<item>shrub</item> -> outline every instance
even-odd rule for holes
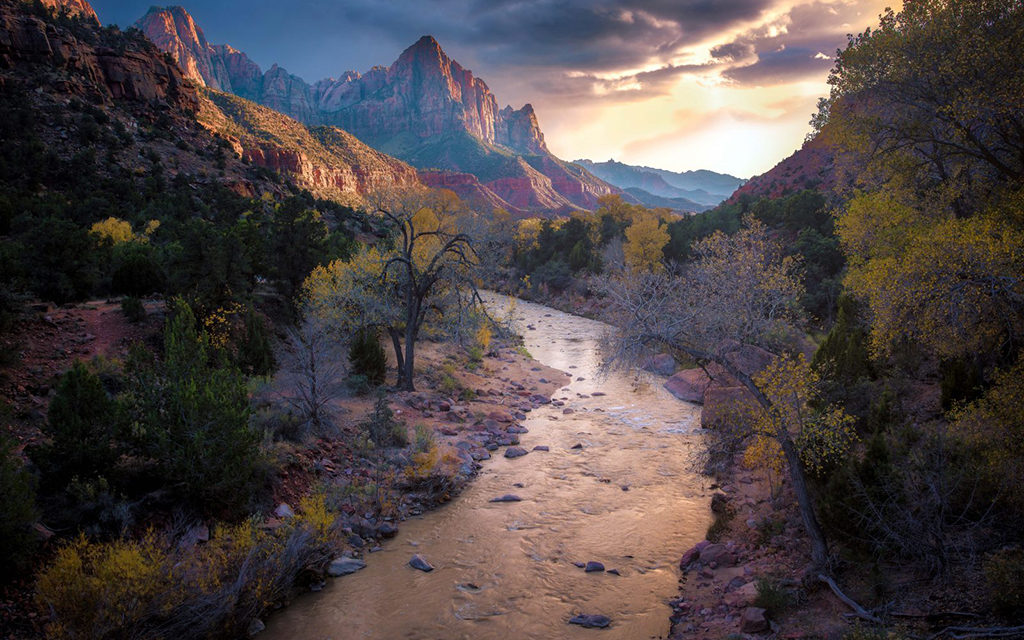
[[[146,316],[146,311],[142,302],[139,298],[131,296],[125,296],[121,302],[121,311],[130,322],[136,323],[142,321]]]
[[[354,374],[365,376],[370,383],[377,385],[384,383],[387,367],[387,360],[385,352],[379,341],[378,332],[372,328],[362,328],[355,333],[349,352],[349,360]]]
[[[285,598],[302,574],[320,571],[331,557],[330,541],[337,535],[337,525],[322,496],[315,496],[302,500],[298,515],[274,530],[265,530],[255,520],[215,528],[210,541],[198,547],[176,546],[170,540],[150,532],[139,539],[97,543],[80,536],[60,549],[52,564],[42,572],[37,587],[38,601],[49,611],[48,637],[61,639],[165,637],[245,637],[248,624],[266,608]]]
[[[984,564],[984,571],[990,590],[994,608],[1001,614],[1017,618],[1024,617],[1024,551],[1020,548],[1010,548],[998,551],[989,555]]]
[[[99,378],[80,362],[76,362],[61,379],[49,409],[48,420],[43,432],[50,441],[32,452],[32,457],[43,471],[44,485],[62,489],[72,477],[93,478],[109,473],[120,455],[115,447],[117,431],[115,403],[108,396]]]
[[[775,618],[791,604],[792,600],[792,595],[789,590],[782,586],[778,581],[762,578],[758,578],[755,583],[757,594],[753,602],[754,606],[762,608],[766,610],[768,616]]]
[[[13,575],[22,568],[34,545],[34,537],[30,527],[36,519],[35,496],[30,477],[21,460],[13,451],[13,441],[0,433],[0,579]]]
[[[382,393],[377,396],[374,408],[369,417],[361,426],[363,430],[375,447],[405,446],[408,440],[404,424],[394,419],[394,415],[388,404],[387,397]]]

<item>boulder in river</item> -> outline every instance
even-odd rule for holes
[[[505,495],[498,497],[493,498],[488,501],[494,503],[509,502],[520,502],[522,499],[518,495],[512,494],[505,494]]]
[[[601,562],[595,561],[588,561],[585,566],[585,572],[601,572],[605,571],[605,566]]]
[[[598,614],[579,614],[569,619],[569,624],[579,625],[585,628],[605,628],[609,626],[612,621],[606,616]]]
[[[516,446],[512,446],[505,450],[504,456],[507,458],[517,458],[528,454],[527,450],[521,447]]]
[[[345,557],[340,557],[331,561],[327,569],[327,574],[332,577],[338,577],[354,573],[366,567],[366,563],[360,559]]]
[[[428,561],[418,554],[414,554],[410,560],[409,565],[414,568],[426,572],[431,572],[434,568]]]

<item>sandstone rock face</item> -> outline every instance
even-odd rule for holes
[[[75,73],[75,77],[87,80],[91,87],[66,87],[69,92],[91,92],[102,100],[135,101],[170,107],[178,111],[197,110],[198,100],[196,93],[185,81],[179,69],[151,52],[131,49],[121,52],[77,40],[71,33],[47,23],[35,16],[3,12],[0,16],[0,66],[10,67],[19,62],[49,65],[56,69]]]
[[[230,91],[231,85],[223,59],[216,55],[214,49],[208,42],[202,30],[184,8],[176,6],[165,8],[153,7],[135,25],[161,49],[170,54],[176,60],[186,76],[200,85],[223,91]]]
[[[830,193],[838,184],[837,177],[841,174],[835,170],[837,150],[825,141],[824,135],[819,134],[805,144],[797,151],[764,174],[753,177],[730,196],[727,203],[737,203],[742,196],[746,195],[754,199],[762,197],[775,198],[804,189],[814,189]]]
[[[99,19],[94,9],[87,0],[42,0],[42,4],[57,13],[63,10],[67,10],[70,15],[76,15],[81,16],[99,23]]]
[[[478,178],[470,173],[435,170],[418,171],[420,181],[431,188],[452,190],[461,199],[479,210],[490,211],[501,208],[515,215],[526,216],[528,212],[512,205],[501,198],[493,191],[482,184]]]
[[[434,37],[424,35],[387,67],[377,66],[363,74],[352,71],[310,85],[276,65],[264,72],[244,54],[226,45],[211,45],[183,8],[153,9],[135,25],[179,62],[190,78],[213,89],[230,92],[281,112],[309,126],[328,125],[342,128],[368,144],[423,169],[436,168],[477,176],[480,185],[463,185],[480,206],[554,214],[597,207],[598,197],[620,191],[578,167],[555,158],[548,150],[533,107],[528,104],[517,110],[509,106],[499,109],[497,100],[484,81],[446,55]]]
[[[334,127],[318,127],[311,129],[278,112],[227,94],[210,92],[204,95],[199,112],[200,123],[230,141],[239,155],[252,164],[289,175],[298,184],[318,196],[358,205],[364,195],[390,185],[412,185],[418,183],[417,173],[412,167],[369,147],[350,134]]]

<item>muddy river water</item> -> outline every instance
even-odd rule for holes
[[[689,468],[692,451],[698,444],[699,408],[673,398],[655,377],[627,370],[601,376],[598,342],[607,325],[521,301],[516,306],[516,326],[533,358],[572,375],[553,398],[564,399],[564,407],[546,405],[528,414],[520,444],[529,451],[539,444],[550,447],[514,460],[495,455],[463,493],[442,508],[402,523],[399,535],[367,558],[367,569],[330,582],[322,592],[303,597],[271,618],[260,639],[447,639],[658,638],[667,635],[671,610],[665,603],[677,593],[679,553],[701,539],[710,521],[704,482]],[[594,631],[566,623],[577,613],[608,615],[612,622],[608,629]],[[407,561],[418,552],[437,568],[429,574],[412,569]],[[573,564],[597,561],[620,573],[587,572]],[[492,503],[490,499],[510,493],[520,496],[521,502]],[[504,299],[490,295],[488,303],[501,308]]]

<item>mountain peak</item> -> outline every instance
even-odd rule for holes
[[[439,66],[444,66],[451,61],[441,47],[435,38],[429,35],[424,35],[412,45],[402,52],[395,64],[409,64],[415,62],[422,64],[424,60]]]
[[[441,51],[440,43],[431,35],[425,35],[420,38],[409,48],[414,49],[433,49]]]

